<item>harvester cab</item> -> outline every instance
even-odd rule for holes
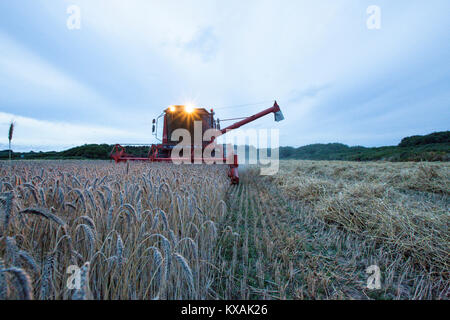
[[[195,108],[189,105],[173,105],[164,110],[160,116],[152,121],[152,132],[160,143],[151,145],[147,157],[138,157],[125,153],[125,149],[120,145],[115,145],[111,153],[111,158],[117,162],[136,161],[166,162],[173,161],[172,152],[175,146],[179,144],[178,135],[174,135],[176,129],[183,129],[189,133],[191,140],[189,143],[191,152],[190,154],[183,154],[182,158],[178,157],[177,160],[183,159],[195,163],[211,162],[212,159],[197,159],[194,150],[200,147],[202,151],[209,145],[219,136],[231,131],[271,113],[274,113],[274,117],[277,122],[285,119],[276,101],[273,106],[254,115],[243,118],[239,121],[223,129],[220,128],[220,120],[214,118],[215,113],[212,109],[208,110],[204,108]],[[233,154],[226,157],[227,158],[220,159],[222,163],[226,163],[230,165],[229,176],[233,184],[239,183],[238,169],[238,162],[237,155]],[[201,133],[202,138],[206,131],[212,129],[216,129],[215,137],[208,141],[202,141],[200,146],[195,144],[196,134]],[[162,133],[160,138],[157,130],[160,126],[160,121],[162,121]],[[187,141],[182,141],[185,145]],[[231,164],[229,159],[232,159]],[[201,132],[198,132],[200,128]]]
[[[153,134],[161,143],[159,150],[159,155],[165,157],[170,157],[170,152],[178,143],[178,137],[174,137],[175,130],[179,129],[183,129],[187,131],[191,138],[190,145],[194,146],[195,142],[194,139],[196,133],[201,135],[202,137],[207,130],[212,129],[217,129],[217,122],[214,118],[214,112],[212,108],[209,112],[203,108],[194,108],[189,105],[172,105],[165,110],[158,118],[153,120],[154,126]],[[162,137],[157,136],[161,118],[163,123]],[[195,128],[196,124],[201,128],[201,132],[195,132]],[[206,141],[202,143],[202,150],[210,143]]]

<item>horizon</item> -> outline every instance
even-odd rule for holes
[[[299,146],[281,145],[277,148],[295,148],[295,149],[309,146],[314,145],[322,145],[337,144],[344,145],[350,148],[360,147],[367,148],[395,147],[399,145],[400,141],[394,145],[388,145],[376,147],[371,147],[360,145],[348,145],[340,142],[336,142],[314,143]],[[57,150],[46,150],[48,151],[40,150],[18,151],[14,153],[29,153],[34,152],[32,153],[47,152],[60,152],[79,147],[90,145],[105,145],[114,146],[114,144],[102,143],[95,143],[93,144],[86,144],[74,146],[65,149]],[[123,146],[141,147],[150,146],[145,144],[134,144],[118,143]],[[234,144],[235,147],[244,146],[248,147],[252,146],[258,149],[262,149],[250,144],[240,145],[242,144]],[[8,149],[0,150],[0,152],[10,151]],[[432,132],[428,134],[439,133],[437,132]],[[10,150],[13,151],[15,150]]]
[[[25,0],[21,2],[0,2],[0,150],[8,148],[7,134],[10,121],[14,121],[16,126],[11,149],[16,152],[60,151],[85,144],[114,144],[124,142],[152,144],[156,142],[151,133],[151,122],[169,105],[191,103],[199,107],[215,108],[218,118],[248,116],[270,106],[277,99],[286,120],[277,124],[269,116],[248,125],[245,129],[280,129],[280,146],[298,147],[318,143],[340,143],[350,146],[376,147],[397,145],[405,137],[449,130],[450,108],[450,42],[442,40],[450,38],[449,1],[438,0],[427,3],[419,1],[361,1],[357,3],[326,0],[309,3],[305,1],[286,1],[278,3],[267,1],[230,2],[192,1],[183,2],[79,0],[53,2]],[[368,27],[371,4],[380,8],[380,26],[372,29]],[[67,28],[74,11],[67,10],[74,5],[80,9],[80,28]]]

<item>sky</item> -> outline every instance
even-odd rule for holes
[[[299,146],[315,143],[341,142],[350,145],[378,146],[398,144],[404,136],[450,130],[450,1],[446,0],[358,0],[281,0],[277,1],[255,0],[238,1],[136,0],[2,0],[0,4],[0,150],[8,148],[8,128],[11,120],[16,124],[11,148],[16,151],[60,150],[88,143],[139,143],[148,144],[157,142],[151,133],[151,121],[170,105],[192,103],[199,107],[214,108],[218,117],[223,119],[250,115],[269,107],[277,100],[285,116],[285,121],[276,123],[270,115],[249,124],[246,128],[279,130],[280,146]],[[73,4],[80,9],[80,29],[69,29],[67,24],[73,13],[67,10]],[[373,19],[373,11],[366,11],[372,4],[379,8],[379,29],[368,28],[368,20]]]

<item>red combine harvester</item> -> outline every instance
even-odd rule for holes
[[[283,115],[276,101],[273,106],[254,115],[245,118],[227,119],[230,120],[241,120],[223,129],[220,129],[220,119],[215,120],[213,108],[209,112],[203,108],[194,108],[189,106],[177,105],[169,106],[157,119],[153,119],[153,125],[152,132],[161,143],[151,145],[147,157],[137,157],[126,153],[124,147],[118,144],[115,145],[110,156],[116,163],[130,161],[145,161],[156,162],[185,161],[191,163],[213,163],[218,160],[221,163],[226,163],[230,165],[229,176],[233,184],[239,183],[238,166],[238,162],[237,155],[233,154],[219,159],[215,158],[204,158],[203,156],[198,157],[196,150],[201,151],[201,156],[205,148],[212,144],[217,137],[269,114],[274,112],[275,121],[280,121],[284,119]],[[175,158],[171,154],[175,147],[179,144],[178,139],[172,140],[172,134],[177,129],[183,129],[187,130],[192,138],[189,150],[190,154]],[[194,145],[195,127],[196,122],[201,124],[202,137],[205,132],[210,129],[216,129],[215,137],[208,141],[202,141],[201,145]],[[163,125],[162,142],[157,136],[158,119],[163,118]]]

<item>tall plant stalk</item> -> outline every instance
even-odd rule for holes
[[[14,127],[14,123],[12,122],[11,121],[8,134],[9,146],[9,160],[11,161],[12,156],[11,147],[11,141],[13,137]]]

